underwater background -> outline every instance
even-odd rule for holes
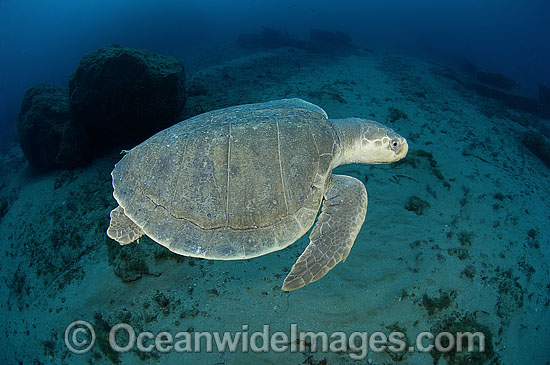
[[[78,1],[0,0],[0,311],[1,364],[170,363],[229,364],[287,363],[452,364],[549,364],[550,283],[549,274],[550,236],[550,3],[542,0],[367,1],[219,1]],[[369,194],[369,212],[349,257],[320,280],[291,293],[280,290],[282,281],[309,242],[308,234],[284,250],[246,261],[214,261],[177,256],[145,236],[136,244],[121,246],[106,236],[110,211],[116,207],[110,174],[122,150],[128,150],[160,130],[201,113],[235,105],[298,97],[322,107],[331,118],[359,117],[377,120],[408,139],[409,155],[391,165],[346,165],[334,171],[363,181]],[[117,323],[128,323],[139,333],[222,331],[254,333],[269,324],[271,332],[288,332],[294,323],[304,332],[402,332],[412,347],[419,332],[480,331],[486,333],[486,352],[372,351],[354,360],[359,351],[349,347],[317,352],[308,338],[297,351],[206,351],[112,351],[108,334]],[[90,323],[96,332],[95,346],[82,355],[70,351],[65,340],[67,326],[78,319]],[[91,340],[81,333],[77,339]]]

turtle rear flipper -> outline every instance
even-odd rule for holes
[[[350,176],[332,175],[332,186],[326,191],[322,211],[310,235],[310,243],[298,259],[285,279],[282,289],[287,291],[298,289],[323,277],[337,264],[347,258],[366,216],[368,198],[366,190],[362,182]]]
[[[110,214],[110,224],[107,233],[108,236],[123,245],[131,243],[139,239],[144,233],[141,228],[134,223],[129,217],[125,215],[124,210],[121,206],[117,206],[117,208],[113,209]]]

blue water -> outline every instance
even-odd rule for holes
[[[370,48],[425,53],[444,58],[467,58],[481,67],[513,77],[532,90],[540,83],[550,83],[550,24],[550,4],[543,0],[533,0],[521,2],[511,0],[409,1],[404,0],[330,1],[253,0],[220,1],[208,0],[178,1],[174,0],[144,1],[123,0],[114,2],[103,0],[63,1],[49,2],[30,0],[23,2],[4,0],[0,2],[0,86],[0,123],[2,130],[13,129],[22,95],[29,86],[40,81],[63,85],[83,55],[104,45],[116,43],[129,47],[144,48],[166,55],[184,55],[234,40],[242,32],[256,32],[263,26],[287,30],[296,38],[306,38],[310,28],[316,28],[347,32],[357,44]]]
[[[471,0],[187,0],[0,0],[0,297],[0,364],[160,363],[235,364],[289,363],[320,364],[355,363],[352,349],[312,352],[309,347],[296,352],[227,351],[176,353],[114,353],[105,342],[114,323],[131,323],[139,331],[196,333],[202,331],[261,331],[263,324],[287,333],[295,323],[305,332],[404,331],[412,342],[419,331],[476,330],[490,333],[491,354],[463,361],[468,364],[548,364],[547,346],[550,340],[550,232],[549,227],[550,107],[540,107],[539,85],[550,86],[550,0]],[[290,293],[280,290],[284,279],[309,242],[308,233],[286,249],[248,260],[217,261],[177,256],[144,235],[139,242],[121,246],[106,235],[111,210],[116,207],[110,173],[125,151],[150,136],[137,133],[119,143],[74,138],[70,151],[87,152],[87,143],[98,145],[74,165],[37,172],[18,145],[17,122],[23,96],[30,87],[42,81],[64,88],[84,55],[113,44],[178,58],[185,66],[189,94],[180,119],[232,105],[300,97],[323,108],[331,118],[362,117],[384,123],[408,140],[408,157],[391,165],[350,165],[337,167],[336,173],[356,177],[368,190],[368,215],[348,258],[319,280]],[[317,52],[307,47],[242,49],[236,41],[243,34],[259,35],[265,27],[286,32],[292,39],[307,42],[312,29],[346,33],[356,47],[341,54]],[[81,319],[92,324],[99,338],[91,352],[81,355],[69,351],[63,337],[68,324]],[[437,356],[418,352],[396,357],[388,352],[364,356],[360,363],[440,364]],[[499,74],[518,83],[511,91],[488,85],[459,69],[464,59],[491,75]],[[143,175],[161,180],[178,169],[169,151]],[[214,175],[215,168],[206,151],[192,162]],[[93,128],[86,130],[98,140],[111,125]],[[52,155],[38,134],[35,150]],[[298,146],[285,152],[299,162]],[[460,359],[442,355],[449,364],[461,364]],[[317,107],[309,111],[325,122]],[[126,135],[114,126],[117,139]],[[168,141],[178,147],[177,135]],[[206,183],[194,192],[211,188]],[[277,124],[277,147],[281,143]]]

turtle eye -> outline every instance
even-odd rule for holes
[[[395,139],[391,141],[391,145],[392,149],[395,149],[399,147],[399,141],[396,139]]]

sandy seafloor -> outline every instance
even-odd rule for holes
[[[521,133],[526,130],[521,121],[531,117],[474,94],[442,75],[443,66],[412,57],[366,51],[345,57],[326,57],[285,49],[240,57],[190,74],[187,85],[204,85],[209,94],[188,98],[187,114],[243,103],[299,96],[324,108],[332,119],[360,115],[389,125],[409,140],[409,155],[401,164],[373,166],[355,165],[340,167],[336,171],[364,180],[369,194],[368,216],[348,258],[320,280],[294,292],[283,292],[279,286],[308,241],[307,235],[285,250],[247,261],[211,261],[178,257],[147,238],[122,248],[105,236],[110,210],[115,206],[109,173],[120,156],[116,151],[82,168],[39,175],[31,171],[16,145],[2,155],[1,192],[12,204],[0,223],[1,328],[0,359],[1,364],[77,364],[102,363],[291,364],[354,363],[348,353],[299,352],[267,353],[218,352],[184,353],[115,353],[108,351],[107,332],[115,323],[129,323],[139,331],[191,331],[242,331],[242,324],[249,324],[249,334],[269,323],[271,332],[288,331],[294,322],[300,331],[384,332],[403,331],[413,345],[416,333],[438,329],[489,330],[492,352],[472,358],[456,356],[432,357],[430,353],[409,352],[399,355],[371,352],[358,363],[443,364],[548,364],[550,336],[549,222],[550,212],[549,168],[521,144]],[[93,351],[83,355],[69,353],[63,339],[66,325],[78,319],[92,323],[98,336]],[[429,202],[421,215],[405,208],[412,195]]]

